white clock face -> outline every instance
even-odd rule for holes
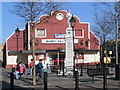
[[[64,16],[62,13],[58,13],[56,16],[56,19],[61,20],[65,17]]]

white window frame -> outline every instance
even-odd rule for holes
[[[38,38],[46,38],[46,29],[35,29],[35,37]],[[37,36],[37,30],[45,30],[45,36]]]
[[[74,32],[74,37],[77,38],[84,38],[84,29],[80,29],[82,30],[82,36],[76,36],[75,33],[75,29]],[[78,30],[79,30],[79,29],[78,28]],[[76,29],[76,31],[77,31],[77,30]]]

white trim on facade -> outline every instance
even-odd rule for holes
[[[16,32],[14,31],[6,40],[6,42],[7,42],[10,37],[14,35],[13,34]],[[7,44],[8,43],[6,43],[6,44]]]
[[[52,16],[55,11],[61,12],[62,11],[66,11],[64,12],[69,13],[65,10],[55,10],[50,13],[52,15],[48,15],[44,14],[40,16],[37,22],[37,23],[41,22],[40,19],[44,16]]]
[[[52,16],[54,12],[58,11],[59,12],[63,11],[67,13],[68,13],[67,10],[55,10],[51,12],[51,14]]]
[[[50,16],[48,15],[44,14],[40,16],[37,22],[38,23],[39,23],[41,18],[44,16]]]
[[[78,16],[74,15],[78,20],[80,24],[88,24],[88,38],[90,41],[90,30],[91,32],[90,27],[90,23],[88,22],[80,22],[80,18],[79,20]],[[90,50],[90,42],[88,45],[88,49]],[[77,38],[76,36],[75,38]],[[74,35],[75,35],[75,34],[74,33]],[[95,35],[94,34],[94,36],[95,36]],[[84,38],[84,37],[83,36],[83,38]]]
[[[98,39],[99,43],[98,47],[99,47],[100,50],[100,41],[94,33],[90,30],[91,33]]]
[[[100,41],[94,33],[90,30],[91,33]]]
[[[16,64],[17,56],[9,56],[8,53],[9,52],[8,47],[8,39],[10,39],[12,35],[13,36],[15,34],[15,30],[6,40],[6,65],[12,65]],[[24,31],[24,29],[20,29],[20,31]]]
[[[91,40],[90,39],[90,23],[88,23],[88,40]],[[90,49],[90,41],[89,41],[88,46],[89,51]]]
[[[28,22],[28,50],[30,50],[30,22]]]
[[[59,43],[64,44],[66,42],[65,39],[42,39],[41,43],[46,44],[61,44]],[[78,39],[74,39],[74,43],[78,43]]]
[[[6,51],[8,50],[7,46],[8,47],[7,43],[8,39],[12,38],[10,37],[14,35],[12,34],[15,34],[15,30],[6,40]],[[24,31],[24,29],[20,29],[20,31]]]
[[[74,37],[77,38],[84,38],[84,29],[82,29],[82,36],[75,36],[75,29],[74,32]]]
[[[74,15],[73,16],[77,18],[80,24],[89,24],[89,22],[80,22],[80,18],[77,17],[79,16]]]
[[[47,34],[46,36],[46,29],[35,29],[35,38],[46,38]],[[37,30],[45,30],[45,36],[37,36]]]

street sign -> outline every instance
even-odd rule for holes
[[[65,43],[65,39],[42,39],[41,43],[52,44],[60,44],[60,43],[64,44]],[[78,43],[78,39],[74,39],[74,43]]]
[[[67,34],[54,34],[54,37],[57,38],[65,38],[65,35]]]

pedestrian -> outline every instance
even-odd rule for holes
[[[37,63],[37,68],[38,78],[37,82],[38,80],[38,83],[43,84],[44,77],[43,74],[43,66],[42,59],[40,59],[38,65]]]
[[[24,66],[20,64],[22,63],[20,62],[19,61],[18,71],[17,69],[14,73],[13,71],[13,74],[15,78],[15,79],[19,79],[19,76],[17,75],[22,75],[24,71]]]
[[[22,61],[21,64],[23,67],[23,75],[22,75],[23,77],[26,73],[26,66]]]
[[[33,73],[33,59],[31,59],[30,66],[30,74],[32,77]]]
[[[19,70],[19,66],[21,62],[18,62],[16,66],[16,70]]]
[[[51,73],[51,69],[48,63],[46,64],[47,72],[47,73]]]

